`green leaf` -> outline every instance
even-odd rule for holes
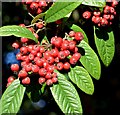
[[[77,66],[73,68],[70,69],[72,70],[68,73],[69,77],[73,83],[74,83],[84,92],[88,94],[91,94],[92,95],[94,91],[94,86],[91,78],[89,74],[83,67]]]
[[[86,43],[83,39],[78,46],[79,47],[81,47],[84,51],[84,56],[83,53],[80,59],[81,64],[82,64],[91,75],[93,77],[98,80],[100,78],[101,72],[101,66],[97,55],[94,51],[88,44],[89,43]]]
[[[100,57],[105,66],[109,66],[109,65],[111,62],[114,56],[115,50],[114,36],[113,31],[109,30],[111,31],[107,31],[103,29],[95,28],[94,29],[94,37],[96,46]]]
[[[84,36],[84,42],[85,40],[88,44],[88,40],[87,36],[83,30],[78,26],[74,24],[73,24],[70,29],[71,29],[76,32],[82,32]]]
[[[24,27],[21,27],[16,25],[12,25],[10,26],[6,26],[0,27],[0,36],[9,36],[13,35],[17,37],[23,37],[34,40],[36,42],[38,42],[37,38],[35,37],[31,31]]]
[[[38,21],[38,19],[43,18],[45,15],[45,13],[41,13],[36,16],[34,18],[31,22],[31,24],[32,24]]]
[[[55,21],[60,19],[64,17],[76,8],[80,5],[83,0],[74,0],[74,2],[70,2],[69,0],[64,1],[66,2],[61,2],[61,0],[57,0],[53,5],[47,12],[45,16],[45,19],[46,23],[54,22]]]
[[[1,99],[0,106],[2,106],[2,110],[0,114],[0,115],[4,113],[4,114],[8,114],[9,113],[10,114],[15,113],[13,114],[17,114],[18,110],[19,111],[23,98],[25,90],[25,86],[24,88],[22,84],[21,86],[19,79],[17,79],[13,81],[11,85],[7,88],[3,94]]]
[[[71,83],[71,82],[68,81],[65,76],[57,71],[54,71],[57,73],[58,79],[58,84],[53,85],[50,89],[55,100],[58,105],[63,112],[63,113],[68,114],[82,114],[82,107],[79,96],[75,88]]]
[[[44,36],[41,42],[41,45],[49,43],[48,38],[47,40],[47,36]]]
[[[90,6],[101,7],[105,7],[106,3],[106,0],[84,0],[82,3],[82,4]]]

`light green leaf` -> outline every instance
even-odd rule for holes
[[[81,47],[84,51],[84,55],[83,53],[80,59],[81,64],[82,64],[91,75],[93,77],[98,80],[100,78],[101,72],[101,66],[97,55],[94,51],[89,45],[90,44],[86,43],[83,39],[78,46],[79,47]]]
[[[54,71],[57,73],[58,79],[58,84],[53,85],[50,89],[55,100],[58,105],[64,114],[82,114],[82,107],[79,96],[75,88],[71,83],[71,82],[68,81],[65,76],[57,71]]]
[[[17,37],[23,37],[34,40],[36,42],[38,42],[37,38],[35,37],[31,31],[24,27],[21,27],[16,25],[12,25],[10,26],[6,26],[0,27],[0,36],[9,36],[13,35]]]
[[[47,36],[44,36],[41,42],[41,45],[46,44],[50,43],[49,42],[47,38]]]
[[[92,95],[94,91],[94,86],[91,78],[89,74],[84,68],[80,66],[75,66],[77,67],[71,68],[71,69],[69,73],[68,72],[69,77],[73,83],[74,83],[84,92],[88,94]]]
[[[45,19],[46,23],[54,22],[55,21],[60,19],[64,17],[76,8],[80,5],[83,0],[74,0],[74,2],[70,2],[69,0],[64,1],[66,2],[61,2],[61,0],[57,0],[53,5],[47,12],[45,16]]]
[[[74,24],[69,28],[76,32],[82,32],[84,36],[84,42],[85,40],[88,44],[88,38],[84,31],[78,26]]]
[[[105,29],[94,28],[94,37],[96,46],[100,57],[105,66],[109,66],[114,56],[115,50],[114,35],[112,30],[108,31],[104,30]]]
[[[14,114],[12,113],[16,114],[17,114],[17,113],[19,110],[23,99],[24,93],[26,88],[21,85],[19,79],[15,79],[17,80],[14,80],[12,84],[9,86],[8,87],[3,94],[0,102],[0,106],[2,106],[2,110],[0,114],[0,115],[4,113],[5,114]]]
[[[82,4],[90,6],[101,7],[105,7],[106,3],[106,0],[84,0],[82,3]]]

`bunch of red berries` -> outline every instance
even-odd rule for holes
[[[22,84],[26,84],[26,85],[30,84],[31,80],[32,77],[33,79],[33,76],[39,76],[38,79],[38,83],[42,85],[44,83],[49,86],[53,84],[53,83],[57,83],[58,79],[57,80],[57,75],[54,71],[55,69],[59,71],[67,71],[70,69],[70,65],[75,65],[78,61],[80,59],[81,55],[78,51],[77,44],[78,43],[84,38],[83,34],[80,32],[78,32],[70,31],[68,36],[71,37],[72,40],[68,40],[66,36],[66,38],[57,37],[57,36],[51,38],[51,43],[46,42],[42,44],[38,43],[37,44],[33,43],[29,43],[28,39],[26,38],[28,40],[24,40],[22,37],[19,44],[16,42],[12,44],[13,47],[17,49],[18,48],[20,48],[20,52],[16,55],[17,60],[20,60],[21,62],[21,66],[20,68],[18,64],[13,64],[11,65],[11,69],[18,77],[21,81]]]
[[[103,12],[101,12],[98,10],[94,11],[91,13],[90,11],[86,11],[83,13],[83,17],[86,19],[90,19],[91,17],[92,22],[100,27],[101,25],[103,27],[108,26],[112,24],[112,20],[113,20],[116,14],[116,12],[115,8],[118,3],[116,0],[109,0],[112,2],[107,1],[107,4],[109,4],[105,6],[103,10]]]
[[[48,4],[46,1],[47,0],[23,0],[23,4],[27,5],[27,9],[30,13],[34,15],[42,13],[44,9]]]

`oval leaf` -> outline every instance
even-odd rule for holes
[[[78,46],[79,47],[83,48],[84,52],[84,55],[81,56],[80,61],[82,64],[91,75],[93,77],[98,80],[100,77],[101,71],[101,67],[98,57],[94,51],[88,44],[89,43],[86,43],[83,39]]]
[[[61,75],[58,71],[54,71],[57,73],[58,79],[58,84],[53,85],[51,88],[50,87],[53,96],[58,105],[63,112],[63,113],[68,114],[82,114],[82,108],[79,96],[76,90],[72,84],[70,84],[72,83],[68,81],[62,73]]]
[[[25,86],[24,88],[22,84],[21,86],[19,79],[15,80],[14,80],[12,84],[6,89],[2,96],[1,100],[0,105],[2,105],[2,109],[1,114],[4,114],[2,113],[6,114],[10,113],[8,114],[14,114],[12,113],[17,114],[17,112],[18,112],[22,102],[25,90]]]
[[[115,50],[114,36],[113,31],[106,31],[102,29],[96,28],[94,28],[94,37],[96,46],[101,59],[105,66],[109,66],[109,65],[111,62],[114,56]]]
[[[36,16],[34,18],[31,22],[31,24],[32,24],[38,21],[38,19],[43,18],[44,15],[45,17],[45,13],[41,13]]]
[[[31,31],[24,27],[21,27],[16,25],[12,25],[10,26],[6,26],[0,27],[0,36],[9,36],[13,35],[17,37],[23,37],[34,40],[36,42],[38,42],[37,38],[35,37]]]
[[[103,7],[106,5],[106,1],[104,0],[84,0],[82,3],[82,4],[90,6]]]
[[[68,73],[69,77],[73,83],[74,83],[84,92],[88,94],[93,94],[94,90],[94,86],[91,78],[89,74],[83,67],[77,66],[73,68],[70,69],[72,70]]]
[[[57,0],[54,4],[47,12],[45,16],[45,20],[47,24],[48,23],[53,22],[60,19],[64,17],[72,11],[77,7],[80,5],[83,0],[74,0],[74,2],[71,2],[68,0],[61,2],[61,0]]]
[[[78,26],[74,24],[69,28],[76,32],[82,32],[84,36],[84,42],[85,40],[88,44],[88,40],[87,36],[83,30]]]

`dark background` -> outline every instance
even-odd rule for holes
[[[115,54],[113,60],[109,66],[110,67],[105,67],[101,61],[101,65],[102,71],[100,80],[96,81],[98,80],[93,79],[95,90],[93,95],[88,95],[83,92],[79,89],[77,89],[78,92],[80,96],[81,102],[83,107],[84,115],[91,115],[112,114],[117,115],[115,114],[120,114],[120,2],[119,4],[116,9],[117,9],[117,16],[113,23],[112,27],[114,31],[115,41]],[[52,97],[50,92],[48,90],[47,92],[41,99],[39,106],[31,103],[26,95],[25,96],[22,104],[21,109],[18,115],[26,115],[34,113],[34,114],[53,115],[61,115],[63,114],[56,103]],[[22,4],[18,3],[13,3],[3,2],[2,5],[2,25],[17,25],[21,23],[30,24],[31,19],[32,19],[27,13],[26,9]],[[11,50],[10,46],[16,39],[16,38],[12,36],[13,37],[3,37],[2,40],[2,50],[3,56],[6,51],[10,51]],[[86,32],[90,39],[89,39],[91,47],[97,52],[96,49],[93,39],[93,35],[91,35],[92,32],[90,23],[85,23],[82,27]],[[3,64],[3,80],[2,91],[4,92],[5,88],[6,90],[7,79],[11,73],[7,67]],[[4,60],[4,55],[3,58]]]

